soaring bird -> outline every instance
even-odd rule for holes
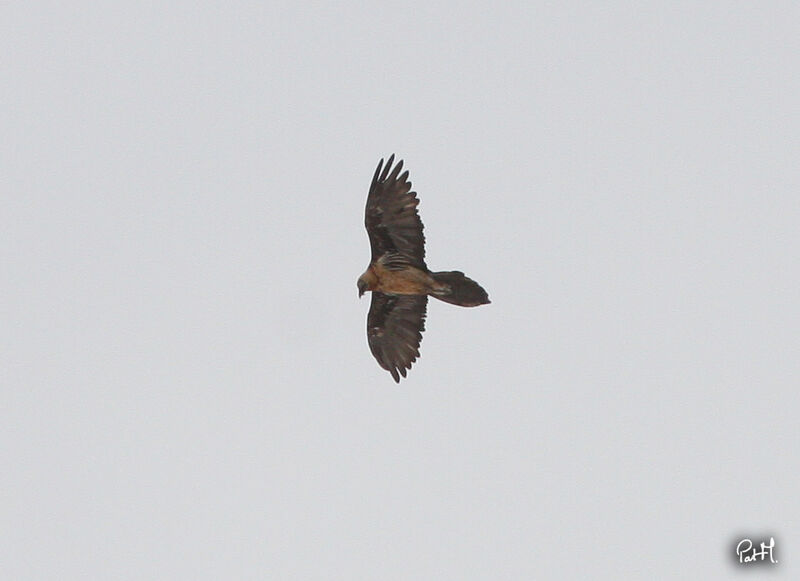
[[[367,318],[367,337],[370,350],[380,366],[389,371],[397,384],[417,358],[424,328],[428,295],[457,306],[472,307],[490,303],[487,293],[480,285],[459,271],[432,272],[426,267],[423,228],[417,209],[419,201],[408,180],[408,170],[400,174],[404,163],[401,159],[392,169],[394,158],[392,153],[385,166],[382,158],[374,174],[367,199],[365,213],[365,224],[371,247],[371,259],[369,265],[357,282],[359,298],[367,291],[372,291],[371,305]]]

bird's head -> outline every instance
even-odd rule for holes
[[[359,299],[367,290],[374,290],[377,284],[377,278],[371,266],[359,277],[357,284],[359,293]]]

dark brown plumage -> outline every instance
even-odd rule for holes
[[[392,168],[394,158],[392,154],[384,167],[383,158],[379,163],[372,180],[365,209],[365,225],[371,245],[371,262],[358,281],[359,297],[367,290],[372,291],[372,299],[367,321],[367,334],[370,350],[380,366],[389,371],[397,383],[418,357],[426,313],[428,295],[449,303],[461,306],[476,306],[489,303],[488,295],[482,287],[459,271],[430,272],[425,263],[425,241],[422,222],[417,211],[418,200],[408,180],[408,171],[401,173],[403,160]]]

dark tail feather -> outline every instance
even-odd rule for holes
[[[464,273],[459,271],[452,271],[448,272],[439,272],[431,273],[436,282],[447,285],[449,290],[433,293],[431,296],[448,303],[460,306],[471,307],[490,303],[487,292],[477,283],[464,275]]]

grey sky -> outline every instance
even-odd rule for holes
[[[625,3],[392,4],[186,3],[153,5],[10,3],[0,10],[0,124],[0,342],[0,577],[11,579],[718,579],[740,576],[729,558],[736,535],[775,535],[780,564],[759,574],[797,579],[800,338],[798,227],[800,220],[800,20],[796,3],[680,2],[648,7]],[[488,289],[493,304],[475,310],[431,303],[420,359],[399,387],[372,359],[364,337],[368,300],[357,300],[356,279],[370,259],[362,208],[377,160],[394,152],[404,159],[419,197],[432,269],[462,269]]]

